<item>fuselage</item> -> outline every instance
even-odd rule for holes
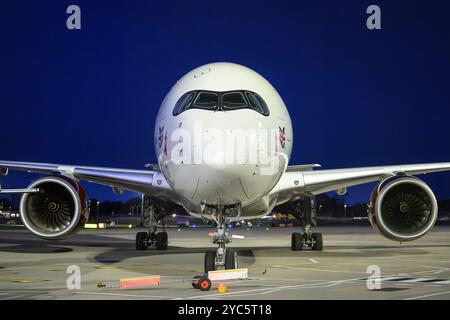
[[[193,214],[198,213],[199,206],[203,204],[214,205],[241,205],[243,216],[262,215],[273,208],[274,199],[269,199],[269,193],[277,183],[285,170],[290,158],[293,140],[291,119],[283,101],[275,89],[259,74],[243,66],[230,63],[212,63],[194,69],[178,80],[168,93],[162,103],[156,120],[154,138],[155,150],[161,170],[169,185],[186,200],[181,203]]]

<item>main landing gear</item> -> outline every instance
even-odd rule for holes
[[[295,212],[296,218],[298,218],[304,231],[302,232],[296,232],[292,233],[291,240],[291,249],[295,251],[299,251],[305,249],[303,248],[309,247],[315,251],[323,251],[323,243],[322,234],[313,232],[311,226],[316,224],[316,214],[314,197],[307,197],[306,196],[303,211],[298,204]]]
[[[168,244],[168,235],[163,225],[163,232],[157,232],[158,221],[162,220],[164,213],[158,206],[153,205],[151,199],[147,196],[143,196],[142,207],[142,217],[143,219],[142,224],[149,229],[147,232],[138,232],[136,235],[136,250],[145,250],[150,247],[154,247],[158,250],[167,250]]]
[[[204,264],[205,273],[216,270],[225,269],[238,269],[237,249],[226,248],[226,245],[232,241],[226,229],[226,225],[231,222],[239,219],[240,213],[240,205],[226,207],[221,205],[213,207],[209,207],[203,204],[202,209],[202,214],[204,214],[206,210],[212,217],[217,225],[217,231],[213,237],[212,242],[218,246],[217,250],[208,250],[205,255]]]

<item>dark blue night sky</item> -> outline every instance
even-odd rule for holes
[[[165,1],[18,1],[0,3],[0,160],[47,162],[142,169],[145,163],[156,162],[153,146],[153,125],[160,103],[174,82],[190,69],[209,62],[228,61],[246,65],[266,77],[280,93],[290,111],[294,126],[294,149],[291,164],[320,163],[326,168],[429,162],[450,161],[450,1],[445,1]],[[441,199],[450,197],[450,173],[427,175],[426,180]],[[71,31],[66,28],[66,7],[71,4],[80,5],[82,13],[82,31]],[[366,28],[366,7],[377,3],[382,9],[382,30],[370,31]],[[36,177],[25,173],[11,173],[3,182],[3,187],[22,187]],[[108,188],[87,184],[90,196],[103,200],[117,198]],[[367,200],[372,185],[349,189],[351,202]]]

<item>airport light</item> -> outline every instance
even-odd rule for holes
[[[97,224],[99,221],[99,207],[100,201],[97,201],[97,211],[96,209],[97,213],[96,211],[97,215]]]
[[[106,229],[106,223],[98,223],[97,226],[98,229]]]

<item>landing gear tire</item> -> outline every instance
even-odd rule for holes
[[[226,250],[225,261],[225,269],[236,269],[238,268],[237,251],[236,249],[228,249]]]
[[[208,250],[205,254],[204,266],[205,272],[206,273],[210,271],[214,271],[215,269],[215,263],[216,251],[214,250]]]
[[[313,240],[314,241],[312,246],[312,250],[317,251],[322,251],[323,249],[323,241],[322,234],[320,233],[312,233],[311,236]]]
[[[291,249],[294,251],[299,251],[303,250],[303,234],[298,232],[293,232],[291,238]]]
[[[167,250],[168,244],[168,235],[166,231],[162,232],[156,233],[156,249],[159,250]]]
[[[147,233],[148,232],[138,232],[136,235],[136,250],[145,250],[148,248]]]

